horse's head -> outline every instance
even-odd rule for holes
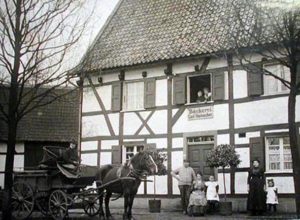
[[[158,171],[158,167],[152,156],[150,152],[144,151],[142,152],[140,152],[134,156],[131,160],[131,164],[133,168],[141,173],[145,173],[147,175],[152,175],[157,173]]]

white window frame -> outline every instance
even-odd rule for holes
[[[293,172],[293,169],[284,169],[284,157],[283,138],[288,136],[284,135],[274,135],[272,136],[267,136],[265,139],[265,149],[266,167],[266,173],[289,173]],[[268,138],[279,138],[279,142],[280,160],[280,170],[271,170],[269,167],[269,145]]]
[[[187,98],[187,105],[199,104],[212,103],[214,102],[213,97],[213,91],[212,74],[210,73],[206,73],[204,74],[200,74],[188,75],[187,78],[187,94],[186,92]],[[209,75],[210,77],[210,87],[211,97],[211,101],[198,103],[196,102],[191,102],[190,91],[190,78],[202,76],[206,76],[204,75]]]
[[[136,144],[127,144],[123,145],[122,154],[122,163],[124,163],[128,161],[130,159],[127,159],[127,154],[130,152],[127,152],[127,148],[132,147],[133,147],[133,153],[132,151],[133,155],[134,155],[139,152],[138,149],[138,147],[142,147],[143,149],[145,148],[144,144],[138,143]]]
[[[284,91],[282,88],[282,86],[284,86],[280,80],[276,79],[272,76],[264,74],[263,77],[263,82],[264,94],[265,96],[281,94],[285,94],[289,93],[289,89],[287,87]],[[277,86],[277,91],[269,92],[271,93],[266,93],[267,82],[269,78],[270,79],[274,80]],[[264,65],[264,69],[267,69],[268,66],[281,66],[279,67],[283,68],[284,77],[286,78],[286,74],[290,74],[290,71],[289,73],[288,68],[280,64],[276,63],[269,63],[271,64],[266,64]],[[280,77],[282,77],[281,75]]]
[[[127,81],[129,82],[124,82],[123,93],[123,100],[122,98],[123,106],[123,111],[131,111],[144,110],[144,81],[131,81],[133,82]],[[140,103],[140,107],[136,106],[131,106],[133,105],[128,106],[128,88],[128,84],[136,84],[139,83],[143,86],[142,91],[136,92],[135,95],[138,96],[142,96],[141,101],[142,99],[142,103]]]

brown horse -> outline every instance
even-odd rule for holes
[[[97,187],[101,187],[102,184],[106,184],[110,182],[115,183],[110,184],[103,189],[99,190],[100,215],[100,219],[104,218],[103,203],[103,193],[105,189],[105,215],[107,219],[112,218],[109,208],[109,202],[113,192],[124,196],[124,209],[123,220],[132,219],[132,207],[135,195],[136,195],[142,179],[145,175],[164,174],[166,171],[166,169],[162,162],[158,158],[157,153],[144,151],[133,156],[129,162],[125,165],[119,167],[115,167],[111,165],[106,165],[100,168],[96,176]],[[130,179],[122,180],[113,182],[121,177],[133,177]]]

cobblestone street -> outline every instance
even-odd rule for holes
[[[295,215],[289,214],[280,214],[269,216],[269,215],[257,217],[258,216],[250,216],[244,213],[243,214],[239,213],[235,213],[231,216],[208,215],[201,217],[191,217],[183,215],[181,212],[168,212],[154,213],[150,213],[145,209],[134,209],[133,212],[133,220],[182,220],[201,219],[205,219],[218,220],[223,219],[230,220],[249,219],[253,220],[258,219],[297,219]],[[79,210],[71,210],[68,219],[77,220],[95,220],[100,218],[97,216],[92,218],[87,216],[83,211]],[[113,216],[113,220],[122,220],[122,209],[112,209],[111,211]],[[50,218],[41,217],[39,213],[34,213],[30,219],[39,220],[50,220]]]

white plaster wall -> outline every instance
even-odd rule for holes
[[[228,76],[228,72],[226,72],[228,71],[224,72],[224,99],[227,100],[229,99],[229,93],[228,86],[229,88]]]
[[[246,137],[239,137],[239,135],[237,134],[235,134],[235,144],[247,144],[249,143],[249,139],[253,137],[260,137],[260,132],[258,131],[256,132],[248,132],[246,133]]]
[[[117,145],[119,145],[119,141],[117,140],[102,140],[101,143],[101,149],[112,149],[112,146]]]
[[[207,67],[207,69],[213,69],[218,68],[225,67],[229,66],[227,64],[227,60],[224,58],[211,58],[209,63]]]
[[[156,106],[166,106],[167,104],[167,80],[165,79],[161,80],[156,80],[156,95],[155,100],[156,102]]]
[[[218,134],[217,137],[217,145],[224,144],[229,144],[230,142],[230,138],[229,134]]]
[[[167,179],[167,175],[163,176],[156,176],[156,194],[159,195],[165,195],[169,192],[167,190],[168,184]],[[147,194],[154,194],[154,182],[148,182],[147,185]],[[146,179],[148,179],[154,181],[154,177],[152,176],[151,176]]]
[[[85,142],[81,142],[81,151],[96,150],[97,150],[98,146],[98,141],[83,141]]]
[[[15,147],[15,151],[18,153],[24,153],[24,143],[16,143]]]
[[[4,155],[0,155],[0,172],[1,172],[5,171],[5,160],[6,156]]]
[[[110,152],[101,152],[100,155],[100,165],[111,164],[112,160],[111,162],[112,153]]]
[[[166,134],[167,132],[167,110],[157,110],[152,116],[148,122],[148,124],[155,134]]]
[[[235,127],[238,128],[255,126],[264,125],[274,124],[287,123],[287,97],[282,97],[280,98],[276,98],[269,100],[259,100],[259,101],[243,103],[239,104],[235,104]]]
[[[96,90],[100,97],[103,103],[106,110],[111,110],[111,100],[112,90],[112,86],[110,85],[106,85],[104,86],[96,87]]]
[[[103,83],[106,83],[115,81],[119,81],[119,77],[118,79],[119,72],[112,72],[114,73],[103,74],[102,77]]]
[[[265,130],[265,133],[278,133],[287,132],[290,130],[286,129],[276,129],[274,130]]]
[[[110,135],[105,119],[103,115],[97,115],[95,116],[86,116],[82,117],[82,138],[89,137],[104,135]]]
[[[6,153],[7,149],[7,147],[6,143],[0,143],[0,152],[2,153]]]
[[[222,173],[218,173],[218,178],[219,190],[219,194],[224,194],[223,174]],[[231,174],[227,173],[226,172],[225,177],[226,192],[228,195],[231,191],[230,184],[230,175]]]
[[[300,122],[300,96],[299,94],[296,98],[296,121],[299,122]]]
[[[199,65],[200,68],[203,62],[203,59],[199,59],[199,60],[190,61],[186,61],[175,63],[172,65],[173,74],[178,74],[182,73],[193,72],[195,71],[194,67],[195,65]]]
[[[111,113],[113,114],[108,114],[109,119],[112,127],[116,136],[117,135],[119,134],[119,113]]]
[[[14,170],[19,171],[23,171],[24,167],[24,155],[15,155],[14,160]]]
[[[140,186],[139,186],[137,194],[141,195],[144,194],[144,182],[141,182]]]
[[[234,99],[247,97],[248,96],[247,87],[247,72],[243,70],[236,70],[234,71],[233,72],[233,95]]]
[[[167,139],[165,138],[154,138],[156,139],[152,138],[154,139],[147,139],[147,143],[152,143],[156,144],[157,149],[166,149],[167,147]]]
[[[124,113],[124,135],[134,135],[135,133],[139,128],[142,124],[141,120],[138,117],[135,113],[131,112],[126,112],[128,113]]]
[[[147,72],[147,78],[155,77],[164,76],[164,70],[166,67],[165,65],[162,65],[158,66],[146,68],[140,69],[142,68],[131,70],[127,70],[125,73],[125,80],[129,80],[142,79],[142,72],[145,71]]]
[[[175,151],[177,152],[172,152],[172,170],[174,170],[182,166],[183,164],[183,152],[181,151]],[[173,194],[177,195],[180,194],[179,191],[178,186],[178,182],[177,180],[173,178]]]
[[[94,94],[92,89],[90,88],[83,88],[82,106],[82,112],[89,112],[96,111],[100,111],[101,109],[97,100]]]
[[[181,137],[177,138],[173,138],[172,141],[172,148],[183,148],[184,144],[184,139]]]
[[[214,108],[214,116],[212,119],[208,119],[194,120],[188,121],[188,109],[185,110],[185,111],[179,119],[175,124],[173,128],[173,132],[177,133],[186,132],[196,132],[214,130],[224,129],[228,129],[229,127],[229,120],[228,105],[226,104],[221,104],[219,105],[215,105]]]
[[[89,165],[93,166],[97,166],[97,153],[82,153],[81,156],[81,164]]]
[[[4,187],[4,174],[0,174],[0,185],[3,190]]]
[[[274,181],[275,186],[278,188],[278,193],[294,193],[295,191],[294,186],[293,177],[267,177],[266,179],[266,183],[268,179],[273,179]]]
[[[248,148],[237,148],[235,149],[237,153],[240,157],[241,162],[238,167],[241,168],[251,167],[250,166],[250,149]]]
[[[247,188],[247,184],[248,172],[236,172],[235,175],[235,193],[238,194],[244,194],[248,193]]]

